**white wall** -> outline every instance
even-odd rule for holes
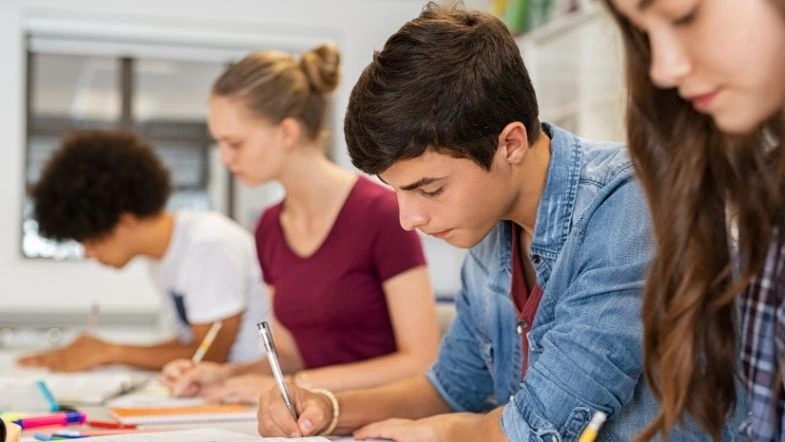
[[[596,5],[581,12],[560,18],[517,39],[537,92],[541,119],[561,125],[579,135],[590,139],[620,141],[624,139],[624,85],[622,57],[622,44],[617,28],[603,6]]]
[[[152,30],[163,32],[173,29],[186,29],[194,33],[238,29],[258,35],[260,39],[269,38],[273,46],[290,37],[299,44],[327,39],[337,43],[343,54],[344,79],[336,95],[337,109],[345,109],[351,87],[364,66],[370,61],[373,50],[381,47],[387,37],[406,21],[418,14],[424,2],[419,0],[227,0],[217,1],[195,0],[185,2],[178,0],[68,0],[6,0],[0,3],[0,57],[3,61],[0,73],[0,132],[3,136],[4,155],[0,165],[0,204],[4,214],[0,219],[0,313],[27,312],[34,308],[65,312],[85,312],[93,299],[102,299],[101,311],[154,311],[158,304],[142,262],[136,262],[123,271],[107,270],[94,263],[53,261],[22,259],[20,251],[20,209],[23,190],[24,138],[24,35],[32,19],[74,19],[102,24],[143,23]],[[433,265],[434,281],[439,291],[453,290],[457,283],[455,276],[461,254],[428,240],[428,254]],[[340,149],[336,159],[340,165],[350,166],[345,150]],[[343,111],[336,113],[335,127],[342,128]],[[336,131],[336,144],[341,147],[344,143],[342,131]]]

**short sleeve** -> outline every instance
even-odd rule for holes
[[[269,247],[273,233],[272,229],[276,227],[277,218],[280,210],[276,205],[265,210],[259,220],[255,229],[254,235],[255,239],[255,246],[258,259],[258,263],[262,270],[262,278],[265,284],[269,286],[274,285],[271,269],[270,254],[271,247]]]
[[[393,192],[380,195],[374,202],[372,215],[368,219],[375,228],[371,254],[373,263],[381,281],[385,281],[406,271],[426,264],[421,241],[415,231],[405,231],[401,226],[399,221],[397,200]]]
[[[248,265],[246,251],[228,241],[212,240],[192,245],[183,266],[183,277],[181,281],[188,318],[190,324],[202,324],[233,316],[243,312],[247,308],[246,285],[249,280],[247,273]]]

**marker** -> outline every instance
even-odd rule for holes
[[[86,419],[85,413],[79,412],[66,412],[49,415],[29,417],[15,420],[14,423],[15,423],[24,429],[55,425],[66,425],[74,423],[84,423]]]
[[[54,433],[50,434],[42,433],[35,433],[34,438],[39,441],[43,441],[64,440],[70,439],[85,438],[90,436],[86,435],[76,432],[62,432],[60,433]]]
[[[89,420],[88,419],[87,424],[88,425],[95,428],[116,429],[135,429],[138,427],[133,424],[124,424],[119,422],[111,421]]]
[[[191,360],[194,365],[200,363],[209,349],[217,335],[222,326],[222,321],[215,321],[212,325],[203,339],[194,355]]]
[[[606,419],[608,415],[603,412],[598,410],[593,415],[589,423],[583,431],[579,437],[578,442],[594,442],[598,434],[598,433]]]

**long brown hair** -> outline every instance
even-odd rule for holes
[[[774,116],[753,133],[743,136],[730,136],[722,133],[708,116],[699,113],[679,97],[675,89],[657,89],[650,80],[651,51],[646,35],[634,27],[606,1],[621,30],[625,48],[628,97],[626,121],[629,148],[650,205],[656,242],[656,255],[650,271],[643,304],[645,375],[662,406],[655,419],[638,437],[648,441],[659,434],[665,437],[688,413],[717,441],[720,437],[722,426],[736,405],[735,384],[737,356],[733,301],[761,267],[770,243],[779,240],[776,233],[785,220],[781,196],[785,187],[785,156],[783,150],[782,114]]]

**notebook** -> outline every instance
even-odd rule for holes
[[[149,408],[178,407],[204,405],[208,403],[203,398],[197,397],[174,397],[170,396],[167,389],[159,384],[157,381],[153,381],[144,387],[127,394],[109,400],[105,404],[110,407],[129,408]]]
[[[203,429],[157,432],[155,433],[132,433],[112,436],[94,437],[89,438],[90,442],[211,442],[284,442],[288,441],[305,442],[351,442],[355,440],[349,437],[331,439],[315,436],[310,437],[294,438],[270,437],[264,438],[228,431],[211,428],[205,428]],[[383,442],[379,440],[367,440],[363,442]]]
[[[111,398],[130,391],[147,381],[151,375],[134,372],[105,372],[98,371],[94,372],[68,373],[49,373],[42,377],[59,403],[73,405],[99,405]]]
[[[8,385],[13,384],[22,385],[40,381],[44,382],[58,403],[70,405],[101,405],[108,399],[132,390],[145,382],[151,377],[151,373],[135,371],[122,371],[109,368],[85,372],[67,373],[53,373],[41,369],[19,368],[13,367],[12,369],[0,370],[0,384]]]
[[[155,407],[109,407],[110,412],[115,419],[125,424],[170,424],[193,423],[215,422],[255,420],[257,416],[256,408],[243,405],[222,405],[200,405],[176,407],[169,406]]]
[[[199,442],[250,442],[254,441],[258,442],[262,441],[275,442],[291,441],[312,442],[329,442],[329,439],[321,437],[289,438],[263,438],[251,436],[245,434],[210,428],[204,429],[150,433],[127,434],[111,436],[97,437],[91,437],[89,441],[102,442]]]

